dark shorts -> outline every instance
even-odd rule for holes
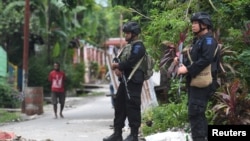
[[[58,103],[58,99],[60,104],[64,104],[65,102],[66,94],[63,92],[64,93],[60,92],[52,92],[52,96],[51,94],[52,98],[52,104],[57,104]]]

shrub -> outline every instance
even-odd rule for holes
[[[11,87],[10,86],[9,84],[0,84],[0,107],[3,108],[19,108],[21,104],[21,102],[23,99],[20,95],[20,93],[18,91]]]
[[[70,65],[65,65],[65,67],[66,81],[65,85],[67,90],[70,90],[74,88],[82,88],[81,83],[84,83],[85,67],[84,63],[79,63],[77,64],[72,64],[74,65],[68,64]]]
[[[142,126],[142,131],[144,135],[149,135],[154,133],[166,131],[167,129],[175,127],[180,128],[184,128],[187,123],[188,123],[187,118],[187,105],[186,107],[187,101],[187,96],[182,96],[182,102],[180,103],[176,103],[172,102],[167,104],[164,104],[160,106],[146,110],[142,115],[142,121],[144,125],[148,125],[146,126]]]
[[[242,84],[241,84],[239,79],[235,79],[235,80],[231,82],[224,86],[220,92],[216,92],[215,97],[217,101],[216,102],[212,110],[214,111],[216,115],[214,117],[215,124],[231,124],[235,125],[242,124],[250,124],[250,119],[249,121],[250,115],[249,113],[250,109],[250,100],[248,96],[249,96],[247,88]]]
[[[187,99],[187,95],[181,95],[181,101],[180,103],[172,102],[156,107],[147,109],[142,115],[142,121],[143,125],[142,127],[142,131],[145,136],[155,133],[160,132],[164,132],[168,130],[169,129],[182,129],[189,133],[190,129],[188,122]],[[209,101],[208,107],[206,113],[207,120],[209,124],[213,124],[215,114],[211,107],[213,106],[211,101],[210,103]]]

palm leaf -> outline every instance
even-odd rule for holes
[[[53,56],[54,57],[58,57],[60,53],[60,44],[57,42],[54,47],[53,50],[52,54],[53,53],[52,57]]]
[[[16,2],[12,2],[7,5],[3,11],[4,12],[1,14],[5,15],[9,15],[7,14],[12,12],[14,8],[19,7],[24,7],[25,5],[25,1],[14,1]]]

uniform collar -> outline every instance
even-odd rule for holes
[[[198,39],[203,39],[203,38],[208,36],[212,36],[212,33],[210,32],[208,32],[200,36],[198,36]]]

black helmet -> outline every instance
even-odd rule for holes
[[[122,28],[123,32],[129,32],[133,33],[137,35],[141,33],[141,30],[139,25],[135,22],[128,22],[123,25],[123,30]]]
[[[190,21],[191,19],[191,22],[195,21],[199,21],[200,22],[207,25],[209,28],[212,28],[212,23],[210,15],[204,12],[198,12],[196,13],[195,13],[192,15]]]

